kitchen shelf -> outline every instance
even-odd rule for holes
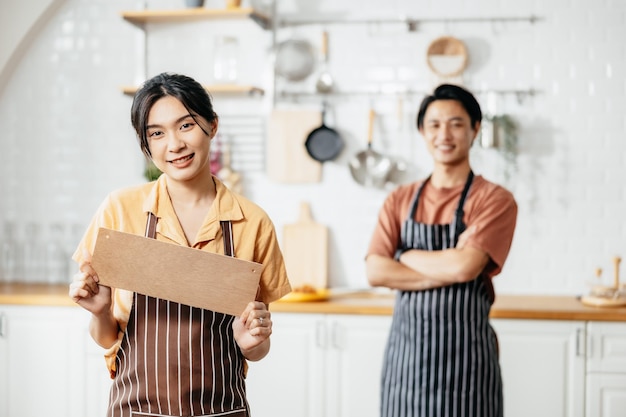
[[[271,21],[270,17],[252,8],[238,8],[210,9],[201,7],[199,8],[190,8],[166,10],[151,10],[123,11],[121,14],[124,19],[136,25],[143,25],[147,23],[176,23],[206,20],[243,19],[252,19],[264,29],[271,27]]]
[[[216,95],[239,94],[260,95],[264,95],[264,90],[258,87],[246,85],[230,84],[213,84],[209,85],[204,85],[204,88],[211,94]],[[133,86],[123,86],[122,89],[123,93],[127,95],[134,95],[138,88]]]

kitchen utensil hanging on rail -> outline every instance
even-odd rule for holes
[[[350,172],[355,181],[360,184],[367,187],[383,188],[388,181],[388,177],[394,168],[394,162],[389,158],[373,150],[372,147],[373,131],[375,118],[375,112],[372,108],[369,113],[368,141],[366,149],[356,154],[349,163]]]
[[[451,36],[442,36],[432,41],[428,47],[426,60],[428,66],[432,72],[437,78],[438,83],[448,82],[461,83],[463,72],[467,68],[469,56],[466,46],[461,40]]]
[[[309,77],[314,72],[316,57],[315,50],[308,40],[292,38],[279,43],[276,50],[275,70],[276,74],[284,78],[289,81],[302,81]]]
[[[317,92],[322,93],[328,93],[334,90],[334,80],[328,69],[328,31],[323,32],[321,49],[323,62],[322,63],[322,69],[318,76],[316,84],[316,88]]]
[[[322,119],[322,124],[310,132],[305,142],[305,147],[310,157],[320,162],[325,162],[335,159],[340,153],[344,147],[344,141],[338,132],[326,125],[327,103],[323,102]]]

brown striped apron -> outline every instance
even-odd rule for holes
[[[381,417],[502,417],[503,412],[501,375],[498,359],[496,335],[489,323],[488,317],[493,298],[487,279],[480,276],[475,280],[424,291],[398,291],[393,314],[392,325],[386,349],[382,377]],[[396,254],[396,260],[402,252],[412,249],[435,251],[456,247],[459,235],[465,230],[463,207],[473,179],[473,173],[469,172],[452,224],[425,224],[414,221],[420,196],[428,178],[417,192],[402,228],[400,245]]]
[[[117,372],[112,384],[107,417],[156,416],[214,416],[249,417],[249,408],[246,397],[244,358],[233,336],[232,325],[236,317],[135,293],[129,320],[116,358]],[[221,222],[226,256],[234,256],[231,222]],[[145,237],[155,238],[157,217],[149,213]]]

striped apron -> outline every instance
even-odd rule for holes
[[[117,372],[112,384],[107,417],[156,416],[216,416],[249,417],[249,407],[246,399],[244,367],[244,359],[234,339],[232,325],[236,317],[135,293],[129,321],[117,355]],[[230,222],[221,222],[226,256],[233,256],[232,231]],[[149,212],[146,237],[156,237],[156,217]]]
[[[396,299],[391,329],[386,348],[382,377],[381,417],[501,417],[503,413],[502,400],[502,385],[498,357],[496,336],[488,321],[492,299],[489,286],[485,284],[485,278],[481,276],[472,281],[424,291],[399,291]],[[429,250],[442,250],[455,247],[459,235],[466,229],[463,220],[463,207],[473,179],[473,172],[469,173],[452,224],[425,224],[414,221],[422,189],[428,178],[417,192],[407,219],[402,226],[400,247],[396,253],[396,260],[402,252],[410,249]]]

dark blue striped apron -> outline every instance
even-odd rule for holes
[[[502,417],[502,384],[498,359],[496,335],[489,323],[488,317],[492,301],[489,290],[484,277],[480,276],[472,281],[424,291],[398,291],[389,338],[386,348],[382,377],[381,417]],[[415,221],[415,216],[422,191],[428,179],[422,185],[414,197],[408,217],[402,226],[400,246],[396,254],[396,258],[405,250],[413,249],[434,251],[455,247],[459,235],[466,229],[463,220],[463,207],[473,179],[474,174],[470,171],[451,224],[426,224]]]
[[[111,390],[107,417],[156,416],[214,416],[249,417],[249,407],[246,399],[244,358],[233,337],[232,324],[236,317],[135,293],[128,324],[116,360],[117,370]],[[225,255],[234,256],[231,222],[222,222]],[[156,237],[156,217],[149,212],[145,235],[152,238]]]

